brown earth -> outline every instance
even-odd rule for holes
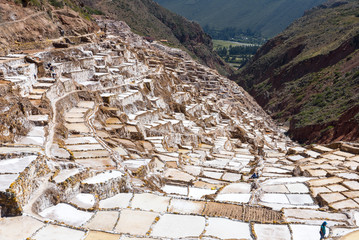
[[[231,77],[244,87],[271,116],[279,122],[286,124],[290,127],[288,133],[293,139],[303,143],[326,143],[339,140],[350,141],[355,141],[359,139],[359,117],[356,106],[359,102],[359,3],[353,0],[344,2],[333,0],[307,12],[303,17],[295,22],[282,33],[269,41],[260,49],[251,61],[236,75]]]

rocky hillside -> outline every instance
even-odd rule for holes
[[[118,0],[114,1],[88,0],[82,0],[84,4],[92,8],[101,10],[104,13],[114,19],[124,21],[138,34],[159,40],[163,39],[168,41],[168,45],[172,47],[178,47],[186,50],[189,54],[208,66],[216,69],[222,74],[226,75],[232,72],[231,68],[216,54],[212,50],[213,47],[211,38],[204,32],[199,24],[189,21],[183,17],[169,11],[151,0]]]
[[[359,1],[330,1],[312,10],[295,22],[285,31],[266,43],[257,53],[250,63],[237,75],[233,77],[240,85],[245,87],[252,94],[262,107],[276,119],[282,122],[290,122],[289,134],[296,140],[308,143],[316,141],[323,142],[328,142],[336,140],[357,140],[359,136],[359,108],[358,104],[359,96],[359,56],[358,52],[359,44]]]
[[[109,17],[125,21],[133,30],[143,36],[149,37],[155,40],[167,40],[170,46],[181,48],[200,61],[210,67],[215,68],[222,74],[227,75],[233,72],[231,69],[217,54],[212,51],[212,42],[210,37],[204,33],[200,25],[189,21],[161,7],[156,3],[150,0],[122,0],[109,2],[80,0],[75,1],[57,0],[44,1],[30,0],[16,1],[0,0],[0,52],[4,53],[8,53],[10,49],[14,50],[35,49],[47,47],[53,43],[46,40],[61,38],[61,30],[63,30],[69,44],[75,40],[70,37],[88,33],[94,33],[99,30],[93,20],[92,15],[105,15]]]
[[[95,23],[89,20],[89,15],[84,12],[74,2],[66,8],[63,2],[51,1],[42,1],[41,4],[36,1],[23,1],[23,3],[15,1],[0,0],[0,54],[8,53],[10,50],[25,49],[35,49],[50,45],[52,43],[47,39],[55,39],[61,37],[60,31],[63,30],[65,36],[74,36],[93,32],[98,29]]]

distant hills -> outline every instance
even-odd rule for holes
[[[216,69],[222,74],[227,75],[233,72],[231,69],[212,49],[213,47],[211,38],[205,33],[199,24],[190,21],[172,12],[161,6],[152,0],[115,0],[111,1],[97,0],[80,0],[82,4],[96,10],[101,12],[114,19],[124,21],[137,33],[143,36],[153,37],[157,40],[164,39],[168,40],[170,46],[182,48],[201,62],[212,68]]]
[[[238,34],[243,33],[249,35],[256,35],[260,34],[266,38],[272,37],[284,30],[288,25],[296,19],[302,16],[305,11],[326,1],[324,0],[154,0],[161,5],[191,20],[198,22],[208,32],[215,38],[220,39],[216,34],[226,35],[224,33],[234,31]]]
[[[296,21],[287,29],[260,48],[254,57],[233,79],[251,93],[261,106],[278,121],[290,123],[289,134],[293,139],[304,143],[327,142],[342,140],[353,141],[359,139],[359,0],[335,0],[326,3],[310,11],[304,16]]]

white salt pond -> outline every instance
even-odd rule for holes
[[[143,211],[137,211],[126,209],[125,209],[121,211],[119,220],[115,228],[115,232],[132,234],[135,235],[145,235],[149,230],[156,217],[158,216],[158,213],[149,212]]]
[[[251,195],[252,194],[218,194],[216,198],[216,201],[229,202],[244,203],[248,203],[250,199]]]
[[[205,189],[201,188],[189,187],[189,192],[188,196],[189,198],[198,200],[203,198],[206,195],[208,195],[216,193],[218,191],[215,189]]]
[[[167,192],[165,193],[170,194],[187,195],[188,193],[188,188],[186,187],[171,185],[165,185],[162,187],[162,191]]]
[[[127,208],[129,205],[130,201],[133,196],[133,194],[131,193],[120,193],[114,196],[100,201],[99,204],[99,208]]]
[[[309,240],[317,240],[321,237],[319,237],[320,225],[316,226],[307,225],[291,224],[290,227],[292,231],[293,240],[304,240],[302,239]]]
[[[169,197],[159,196],[154,194],[148,193],[143,193],[141,194],[134,194],[134,196],[131,203],[131,208],[135,209],[137,208],[143,210],[159,212],[166,212],[170,199]]]
[[[48,208],[39,213],[40,216],[50,219],[55,220],[59,222],[63,222],[70,225],[75,226],[80,226],[84,224],[86,222],[93,216],[93,213],[89,212],[81,211],[70,205],[62,203],[59,203],[59,204]]]
[[[60,171],[57,176],[53,179],[56,183],[60,183],[64,181],[68,178],[80,172],[79,169],[75,168],[76,169],[65,169]]]
[[[19,175],[20,174],[6,174],[4,175],[0,175],[0,191],[5,191],[11,184],[12,183],[16,180]]]
[[[220,193],[222,194],[235,193],[250,193],[251,185],[247,183],[232,183],[223,188]]]
[[[84,227],[97,230],[110,231],[112,231],[114,227],[117,222],[119,216],[119,212],[117,211],[98,211],[95,215]]]
[[[77,240],[81,240],[85,236],[85,232],[83,231],[73,229],[59,226],[55,225],[49,225],[44,228],[43,228],[35,234],[36,235],[30,239],[39,240],[62,240],[66,239]]]
[[[119,171],[108,171],[98,174],[95,176],[84,180],[83,183],[92,184],[102,183],[110,180],[114,178],[122,177],[124,175]]]
[[[257,236],[257,240],[266,240],[271,239],[282,240],[286,240],[291,239],[291,234],[287,225],[280,225],[262,224],[254,224],[254,230]],[[317,233],[319,236],[319,229]]]
[[[188,201],[188,200],[177,199],[173,198],[170,202],[169,210],[167,211],[174,213],[190,214],[197,213],[195,214],[200,214],[204,208],[205,204],[205,202]]]
[[[216,237],[222,239],[252,239],[251,236],[250,227],[248,223],[245,223],[222,218],[209,218],[208,221],[208,225],[206,228],[205,236],[211,236]]]
[[[72,203],[76,205],[81,208],[87,209],[88,208],[92,208],[94,206],[95,202],[95,198],[93,194],[81,193],[79,194],[77,194],[74,198],[70,200],[70,203]]]
[[[0,224],[0,234],[1,240],[5,240],[24,239],[32,235],[45,224],[31,217],[27,216],[18,216],[20,217],[2,218],[1,217]]]
[[[37,158],[36,154],[31,156],[27,156],[20,158],[13,158],[4,160],[0,160],[0,173],[19,173],[23,171],[29,164]]]
[[[205,218],[203,217],[186,215],[164,214],[157,223],[153,226],[151,235],[155,237],[159,237],[166,238],[164,237],[173,238],[197,237],[203,232],[205,225]]]

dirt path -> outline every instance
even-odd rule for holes
[[[23,22],[30,18],[36,17],[47,13],[43,11],[41,12],[40,12],[26,16],[27,17],[18,20],[5,22],[1,23],[0,22],[0,27],[5,25],[10,24],[16,23]]]

